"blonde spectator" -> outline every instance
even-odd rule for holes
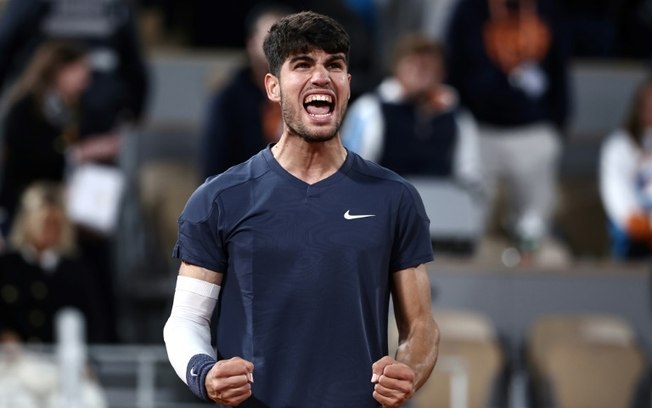
[[[57,184],[41,181],[29,187],[23,195],[11,235],[9,236],[10,250],[0,256],[0,339],[24,342],[51,343],[54,339],[53,325],[55,313],[65,307],[74,307],[83,313],[88,323],[88,337],[90,341],[97,342],[105,341],[107,329],[94,273],[77,257],[74,228],[66,215],[62,188]]]

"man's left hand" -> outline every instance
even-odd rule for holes
[[[373,364],[372,369],[372,381],[375,385],[373,394],[373,398],[381,404],[385,408],[397,408],[401,406],[411,398],[414,394],[415,372],[407,365],[399,362],[389,356],[385,356]]]

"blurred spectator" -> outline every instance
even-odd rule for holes
[[[58,184],[43,182],[31,185],[24,193],[16,220],[10,236],[10,250],[0,256],[0,340],[6,341],[13,340],[24,342],[53,343],[55,314],[64,307],[75,307],[86,317],[89,342],[106,342],[108,333],[108,323],[103,309],[102,298],[93,272],[77,257],[74,228],[66,214],[63,199],[63,191]]]
[[[70,379],[70,373],[63,372],[51,353],[32,351],[15,344],[0,345],[0,407],[5,408],[49,408],[62,407],[105,408],[109,407],[108,399],[92,370],[87,370],[80,380],[78,398],[80,404],[71,403],[68,399],[64,402],[62,393]]]
[[[120,130],[124,125],[137,124],[143,119],[149,87],[148,75],[137,28],[136,11],[131,0],[8,0],[0,19],[0,89],[6,88],[22,75],[42,44],[52,40],[69,41],[83,44],[88,51],[88,62],[91,68],[90,80],[78,103],[79,114],[76,120],[76,142],[69,150],[71,160],[67,164],[77,166],[90,163],[117,164],[120,152],[125,141]],[[104,277],[104,288],[111,288],[114,263],[111,237],[86,230],[79,233],[81,250],[84,255]],[[113,166],[114,173],[119,171],[118,166]],[[36,167],[39,162],[29,159]],[[125,200],[126,204],[134,205],[131,201]]]
[[[80,134],[89,134],[113,130],[121,121],[130,120],[138,121],[143,117],[148,87],[147,74],[136,27],[135,12],[129,0],[8,0],[0,20],[0,88],[12,83],[30,62],[35,51],[45,41],[55,39],[81,42],[88,48],[92,73],[90,84],[82,99],[85,113],[80,126]]]
[[[269,143],[277,141],[282,131],[281,124],[281,114],[279,105],[270,101],[267,97],[263,81],[268,69],[262,47],[263,41],[270,27],[279,19],[290,12],[287,8],[272,4],[253,9],[247,20],[247,36],[246,49],[248,64],[237,71],[228,82],[224,84],[214,93],[209,104],[200,143],[201,171],[202,178],[218,174],[235,164],[245,161]]]
[[[431,176],[445,178],[453,178],[462,183],[479,187],[481,183],[481,174],[477,135],[475,124],[471,116],[458,108],[456,91],[442,83],[444,75],[443,54],[441,46],[421,34],[409,34],[400,39],[394,50],[392,75],[385,79],[374,91],[364,95],[351,105],[342,129],[343,142],[346,146],[366,158],[391,169],[404,176]]]
[[[567,58],[566,48],[558,28],[558,18],[552,0],[460,0],[451,22],[448,39],[450,81],[459,91],[462,105],[468,108],[478,121],[482,159],[492,195],[499,179],[505,182],[508,204],[507,228],[509,235],[526,259],[531,259],[541,244],[549,242],[551,218],[555,203],[558,160],[560,155],[561,139],[568,113]]]
[[[43,44],[37,51],[33,59],[12,90],[7,114],[4,121],[2,186],[0,184],[0,203],[5,211],[3,228],[6,232],[10,225],[20,196],[25,188],[35,181],[44,180],[63,182],[77,169],[82,169],[85,163],[113,163],[120,149],[120,134],[115,131],[97,134],[83,134],[82,125],[86,111],[81,98],[89,83],[90,71],[88,56],[83,47],[70,42],[52,41]],[[106,319],[113,319],[113,279],[111,245],[110,237],[79,225],[78,231],[80,252],[96,271],[108,305]],[[120,171],[112,167],[116,173]]]
[[[614,131],[603,143],[599,162],[600,186],[600,194],[606,212],[611,243],[611,253],[614,258],[622,260],[626,259],[649,258],[652,252],[652,79],[648,78],[639,85],[632,99],[631,105],[622,127]]]
[[[22,193],[33,181],[42,180],[63,181],[66,167],[66,151],[79,141],[80,98],[87,86],[90,78],[90,67],[86,51],[76,44],[60,42],[51,42],[44,45],[36,54],[33,60],[15,86],[10,96],[9,108],[3,123],[3,170],[0,174],[2,178],[0,185],[0,205],[5,213],[3,231],[7,232]]]

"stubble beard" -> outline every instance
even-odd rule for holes
[[[293,120],[294,116],[298,117],[301,113],[300,111],[296,116],[291,108],[291,107],[282,100],[281,103],[282,117],[283,121],[291,133],[299,137],[309,143],[323,143],[332,140],[338,135],[342,122],[343,115],[339,115],[340,118],[333,128],[332,131],[325,134],[322,133],[312,132],[299,120]],[[346,111],[346,105],[342,110],[342,111]]]

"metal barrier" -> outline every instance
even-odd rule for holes
[[[469,385],[468,380],[468,369],[465,359],[461,357],[449,355],[440,356],[435,369],[441,371],[450,373],[451,377],[450,386],[450,396],[451,408],[467,408],[468,406]]]
[[[0,345],[0,408],[192,408],[206,405],[197,400],[177,377],[168,360],[164,345],[87,345],[84,336],[84,318],[77,310],[65,309],[57,314],[56,329],[57,345],[25,346],[18,344]],[[463,358],[451,355],[442,355],[436,369],[451,373],[451,408],[467,408],[469,387],[467,365]]]
[[[169,364],[165,348],[158,345],[101,345],[103,346],[88,346],[88,360],[106,401],[106,408],[193,408],[206,407],[205,403],[200,402],[187,390],[185,385],[179,380]],[[468,408],[468,382],[466,365],[462,359],[452,356],[441,356],[435,369],[451,373],[451,408]],[[25,347],[20,353],[27,358],[36,359],[42,364],[56,365],[56,352],[53,346]],[[40,408],[46,405],[19,405],[20,400],[25,399],[13,389],[10,397],[3,394],[0,386],[0,408],[15,408],[19,407]],[[6,351],[0,353],[0,371],[10,357]]]

